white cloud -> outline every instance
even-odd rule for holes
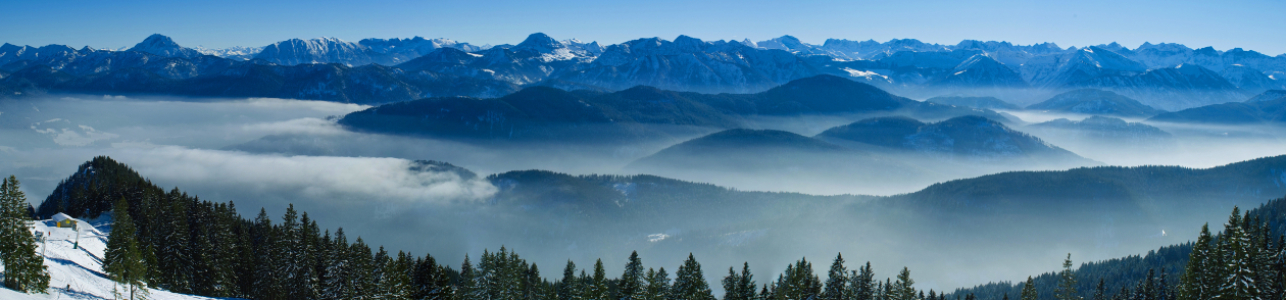
[[[347,103],[342,103],[326,101],[300,100],[269,98],[251,98],[246,100],[232,101],[229,103],[244,104],[258,108],[278,110],[287,109],[307,109],[324,113],[340,115],[369,108],[372,106]]]
[[[243,130],[259,134],[301,134],[330,135],[341,134],[347,132],[338,125],[335,121],[318,118],[300,118],[290,120],[271,122],[249,124],[241,126]]]
[[[136,149],[116,148],[125,151],[113,157],[151,178],[161,178],[178,186],[193,186],[200,185],[225,189],[236,189],[258,193],[289,194],[316,200],[347,201],[378,201],[412,203],[446,203],[458,201],[469,201],[488,198],[496,192],[496,188],[482,178],[464,178],[452,172],[423,172],[411,171],[412,161],[392,158],[263,155],[232,151],[194,149],[172,146],[153,147]]]

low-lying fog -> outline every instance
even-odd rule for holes
[[[334,117],[366,108],[360,105],[280,99],[222,99],[132,98],[76,95],[0,101],[0,174],[18,176],[31,203],[39,204],[57,184],[94,156],[107,155],[130,166],[162,187],[176,187],[210,201],[235,201],[243,217],[253,217],[262,206],[277,220],[288,202],[309,213],[325,228],[344,227],[350,238],[361,236],[369,243],[420,254],[431,252],[441,261],[456,265],[468,251],[474,258],[485,248],[495,250],[503,244],[544,267],[545,277],[554,278],[567,258],[586,268],[601,256],[610,274],[620,274],[628,250],[606,256],[590,249],[620,245],[585,245],[563,241],[513,242],[534,222],[563,222],[567,220],[534,220],[484,209],[464,210],[459,208],[487,198],[498,189],[480,178],[463,178],[455,174],[410,172],[411,160],[439,160],[467,168],[481,176],[513,170],[542,169],[575,174],[619,174],[626,165],[677,142],[657,141],[634,145],[585,147],[554,145],[488,147],[448,141],[350,132],[336,125]],[[909,266],[921,288],[952,289],[998,280],[1018,280],[1028,275],[1057,269],[1065,253],[1072,252],[1077,263],[1136,254],[1194,237],[1198,228],[1173,228],[1170,236],[1112,237],[1113,241],[1091,245],[1056,244],[1034,249],[1009,249],[1003,253],[963,253],[949,248],[916,250],[939,253],[936,259],[906,256],[904,249],[920,249],[916,241],[935,237],[857,241],[835,241],[713,253],[695,253],[715,290],[727,267],[749,260],[760,284],[771,280],[789,263],[806,254],[822,277],[835,252],[844,252],[850,267],[871,260],[879,276],[890,277],[902,266]],[[1048,133],[1041,135],[1046,141],[1097,161],[1113,165],[1178,165],[1201,168],[1285,153],[1280,129],[1152,124],[1174,135],[1175,146],[1125,148]],[[943,179],[930,178],[896,187],[864,185],[829,173],[814,179],[808,172],[793,172],[789,179],[777,174],[739,174],[738,179],[704,178],[696,172],[683,180],[714,183],[744,190],[789,191],[820,194],[846,193],[883,195],[911,192]],[[785,120],[778,128],[807,136],[854,120],[820,118],[816,120]],[[647,267],[668,267],[672,273],[687,253],[660,250],[640,253]],[[1010,112],[1031,124],[1058,118],[1081,119],[1085,116],[1059,116],[1025,112]],[[739,238],[753,238],[758,232],[733,232],[725,238],[735,247]],[[621,237],[643,241],[681,234],[684,227],[649,237]],[[808,237],[817,240],[846,240],[823,229]],[[1003,246],[1006,241],[978,240],[982,243]],[[1087,229],[1112,234],[1110,227]],[[405,218],[423,218],[407,223]],[[1028,132],[1022,125],[1013,129]]]

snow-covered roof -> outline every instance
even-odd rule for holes
[[[70,216],[60,212],[60,213],[55,214],[52,218],[55,222],[61,222],[68,219],[73,219]]]

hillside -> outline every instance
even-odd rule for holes
[[[925,102],[959,106],[971,107],[984,109],[1001,110],[1019,110],[1022,108],[1014,104],[1003,101],[994,97],[979,97],[957,96],[940,96],[927,99]]]
[[[1010,128],[999,122],[976,116],[964,116],[933,123],[924,123],[906,117],[889,117],[868,119],[829,129],[817,135],[818,139],[853,142],[880,147],[884,151],[921,154],[941,159],[986,162],[1024,161],[1028,163],[1065,164],[1075,166],[1079,164],[1092,164],[1092,162],[1066,150],[1047,143],[1038,138]]]
[[[873,86],[834,76],[823,75],[795,80],[761,93],[751,94],[708,94],[668,91],[651,87],[639,86],[612,93],[577,91],[570,92],[548,87],[531,87],[503,97],[484,99],[457,97],[438,97],[384,105],[346,115],[338,123],[354,130],[384,133],[491,140],[623,140],[663,136],[683,137],[708,133],[714,130],[771,125],[764,117],[879,115],[903,114],[930,119],[948,118],[963,115],[983,115],[998,120],[1009,120],[994,111],[920,102],[893,95]]]
[[[1245,102],[1231,102],[1191,108],[1173,112],[1160,114],[1148,119],[1154,121],[1176,123],[1238,125],[1279,125],[1286,122],[1286,97],[1281,97],[1277,91],[1268,91]]]
[[[1079,121],[1072,121],[1065,118],[1061,118],[1045,122],[1028,125],[1024,129],[1058,143],[1074,143],[1089,142],[1128,148],[1144,148],[1161,149],[1175,146],[1176,140],[1173,135],[1159,128],[1139,122],[1128,122],[1119,118],[1099,116],[1092,116]]]
[[[75,229],[55,227],[52,220],[36,221],[31,228],[35,232],[45,233],[48,241],[35,250],[42,254],[50,277],[48,294],[31,294],[19,293],[10,289],[0,288],[0,298],[9,300],[62,299],[113,299],[113,288],[124,288],[109,280],[101,267],[111,226],[111,217],[103,217],[90,222],[77,220],[82,226],[78,235]],[[217,299],[213,298],[181,294],[157,289],[148,288],[149,299],[164,300],[180,300]]]
[[[1059,113],[1071,113],[1091,115],[1098,115],[1128,117],[1149,117],[1164,112],[1143,104],[1133,99],[1108,91],[1089,89],[1081,89],[1060,94],[1042,102],[1030,105],[1025,109],[1032,110],[1038,110]]]

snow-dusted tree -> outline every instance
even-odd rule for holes
[[[893,300],[916,300],[916,290],[914,287],[914,281],[910,276],[909,268],[904,267],[897,277],[897,281],[894,283],[893,290]]]
[[[564,270],[562,279],[558,282],[557,299],[560,300],[576,300],[579,296],[579,282],[576,276],[576,265],[569,259]]]
[[[847,300],[848,271],[844,265],[844,260],[842,254],[838,254],[828,272],[828,277],[825,283],[825,287],[820,295],[820,299],[827,300]]]
[[[754,300],[757,286],[749,269],[748,262],[745,262],[740,273],[735,272],[735,269],[730,267],[728,276],[723,279],[723,284],[725,292],[724,300]]]
[[[662,267],[655,271],[649,268],[649,269],[646,275],[646,291],[641,299],[646,300],[657,300],[668,299],[668,295],[671,287],[670,284],[670,279],[666,270]]]
[[[25,195],[20,189],[20,184],[14,175],[0,181],[0,263],[5,267],[4,285],[10,289],[30,293],[45,293],[49,283],[49,276],[44,265],[44,258],[36,253],[36,239],[30,230],[28,225],[29,217]]]
[[[1255,251],[1248,235],[1242,226],[1242,219],[1239,208],[1235,207],[1225,227],[1224,235],[1220,238],[1220,251],[1224,261],[1225,275],[1218,300],[1258,300],[1260,297],[1255,280],[1253,251]]]
[[[1059,272],[1060,281],[1055,291],[1055,297],[1059,300],[1081,300],[1081,299],[1076,288],[1077,282],[1075,277],[1075,273],[1072,269],[1072,262],[1070,258],[1071,254],[1069,253],[1065,259],[1063,266],[1063,270]],[[1152,299],[1144,299],[1148,300]]]
[[[123,198],[116,202],[113,218],[113,228],[107,243],[103,260],[103,269],[113,281],[125,286],[128,291],[128,295],[131,300],[141,292],[146,293],[144,280],[146,273],[146,263],[141,256],[136,237],[136,229],[133,221],[128,212],[128,202]]]
[[[872,300],[875,293],[876,283],[869,260],[865,265],[854,271],[850,274],[847,294],[847,300]]]
[[[1179,295],[1180,300],[1206,300],[1214,298],[1218,295],[1219,287],[1216,283],[1222,279],[1217,276],[1217,268],[1214,255],[1217,254],[1211,245],[1213,239],[1210,233],[1208,224],[1204,224],[1198,237],[1189,255],[1189,261],[1180,280]]]
[[[629,257],[623,273],[618,284],[618,299],[623,300],[636,300],[640,294],[644,292],[645,286],[644,270],[641,260],[638,255],[637,251],[633,251]]]
[[[715,299],[702,272],[700,264],[696,261],[694,256],[690,253],[689,257],[680,267],[676,273],[676,278],[669,294],[669,299],[676,300],[711,300]]]
[[[590,281],[586,283],[586,294],[584,299],[589,300],[607,300],[611,299],[610,293],[604,267],[600,258],[594,265],[593,275]]]
[[[1020,292],[1020,300],[1038,300],[1038,296],[1033,279],[1029,276]]]

